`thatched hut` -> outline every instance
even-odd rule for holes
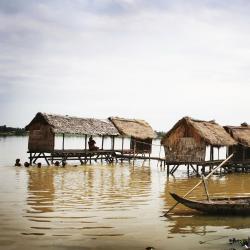
[[[34,118],[26,127],[26,131],[29,131],[29,141],[28,145],[29,151],[34,152],[51,152],[54,150],[55,138],[55,134],[62,134],[64,139],[64,134],[85,135],[85,148],[86,146],[86,135],[99,136],[115,136],[120,135],[116,128],[108,119],[104,120],[89,118],[81,118],[68,116],[56,115],[38,112]]]
[[[229,153],[233,153],[234,151],[234,158],[232,158],[236,161],[250,161],[250,126],[246,123],[242,123],[241,126],[226,126],[224,127],[229,134],[236,140],[238,144],[237,145],[233,145],[229,147]]]
[[[206,121],[196,120],[189,117],[184,117],[176,123],[172,129],[164,136],[161,142],[164,147],[167,161],[182,162],[200,162],[205,161],[206,155],[206,150],[207,146],[210,146],[210,160],[214,160],[213,152],[213,148],[216,147],[219,149],[220,147],[227,146],[235,145],[236,143],[232,137],[226,132],[224,128],[213,121]]]
[[[130,145],[130,149],[134,150],[138,153],[142,152],[147,153],[151,153],[152,147],[152,139],[155,138],[155,133],[151,126],[145,121],[144,120],[132,119],[128,119],[116,117],[110,117],[109,119],[114,125],[122,136],[125,137],[129,137],[131,138]]]

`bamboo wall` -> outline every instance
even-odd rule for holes
[[[198,135],[194,129],[186,124],[183,123],[173,131],[172,132],[163,142],[164,147],[165,151],[165,156],[167,161],[186,162],[194,162],[203,161],[205,160],[206,146],[204,142],[200,136]]]
[[[36,152],[41,152],[39,151],[46,152],[50,152],[54,150],[54,135],[51,130],[51,128],[49,125],[45,125],[40,123],[36,123],[32,125],[31,125],[29,133],[29,140],[28,145],[29,151]]]
[[[233,145],[235,146],[230,146],[229,149],[229,154],[230,154],[234,153],[233,160],[235,161],[239,161],[250,160],[250,149],[249,147],[245,147],[242,145]]]

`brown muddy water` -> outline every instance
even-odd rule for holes
[[[158,166],[156,162],[148,162],[136,161],[134,166],[127,163],[109,165],[96,163],[85,166],[68,166],[64,168],[43,166],[42,168],[32,167],[28,168],[12,166],[15,159],[19,156],[23,162],[28,159],[25,153],[27,146],[27,137],[8,137],[0,139],[0,249],[74,249],[144,249],[151,246],[157,249],[233,249],[228,243],[229,237],[244,238],[250,235],[250,217],[231,217],[205,216],[181,206],[176,207],[174,214],[168,218],[162,217],[163,212],[174,204],[168,193],[170,190],[183,195],[200,180],[195,177],[187,178],[183,168],[174,176],[167,178],[165,171]],[[209,181],[208,185],[210,193],[216,195],[227,195],[250,194],[250,174],[233,174],[225,176],[213,176]],[[200,197],[204,195],[202,187],[193,192],[191,196]]]

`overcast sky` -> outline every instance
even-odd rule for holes
[[[185,116],[208,120],[214,119],[221,124],[239,124],[244,121],[250,122],[250,14],[250,0],[241,0],[120,0],[0,0],[0,125],[25,126],[38,111],[86,117],[104,118],[114,116],[145,119],[157,130],[169,130],[176,121]]]

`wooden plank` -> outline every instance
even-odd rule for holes
[[[64,132],[63,134],[62,147],[63,152],[64,150]]]
[[[44,158],[48,166],[50,166],[50,164],[45,154],[43,152]]]
[[[41,154],[40,152],[36,157],[34,154],[33,159],[34,159],[33,161],[34,165]]]

